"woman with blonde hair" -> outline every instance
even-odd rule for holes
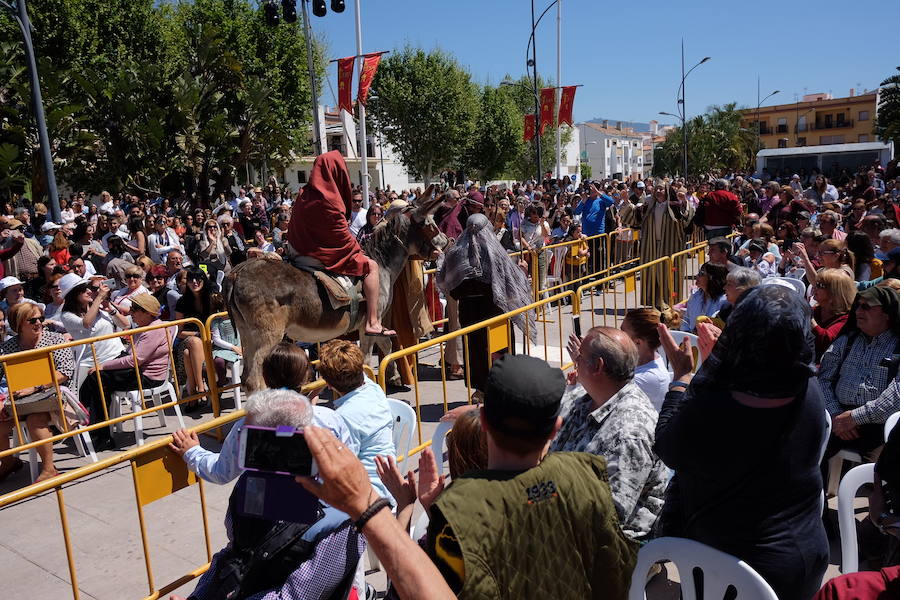
[[[803,266],[806,270],[806,277],[810,284],[814,286],[817,280],[818,272],[824,269],[839,269],[849,277],[851,281],[855,281],[855,258],[852,252],[847,249],[843,240],[827,239],[819,243],[819,250],[818,254],[822,267],[817,269],[810,259],[803,243],[795,243],[793,247],[799,254]]]
[[[212,218],[205,221],[198,245],[198,254],[199,262],[203,262],[211,264],[220,270],[224,270],[228,264],[228,259],[232,252],[232,250],[226,238],[222,234],[218,222]]]
[[[813,309],[812,318],[812,330],[815,342],[816,356],[816,364],[820,361],[825,351],[841,333],[848,319],[853,302],[856,296],[856,284],[842,270],[833,268],[824,268],[817,275],[813,293],[817,306]]]

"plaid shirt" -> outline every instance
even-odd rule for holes
[[[581,385],[569,388],[563,397],[561,414],[564,420],[562,427],[550,447],[551,451],[586,452],[602,456],[606,459],[611,491],[623,532],[631,538],[640,538],[648,534],[663,506],[667,474],[667,468],[652,451],[658,414],[644,392],[630,382],[598,408],[593,409],[593,402]]]
[[[896,375],[892,381],[888,380],[889,368],[882,365],[883,359],[892,357],[898,344],[898,337],[889,330],[871,339],[861,333],[855,337],[851,347],[847,351],[848,335],[841,335],[823,355],[818,376],[822,385],[825,407],[831,415],[835,416],[849,409],[856,424],[882,424],[893,413],[900,410],[900,388]],[[841,365],[841,357],[846,355]]]

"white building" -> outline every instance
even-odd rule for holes
[[[620,121],[611,126],[608,120],[601,123],[593,123],[587,122],[578,124],[581,161],[591,166],[591,179],[604,179],[609,178],[621,180],[642,178],[644,174],[644,156],[642,135],[627,127],[623,127]]]
[[[323,144],[323,151],[339,150],[344,157],[352,180],[357,185],[360,181],[361,160],[358,151],[359,135],[355,121],[346,111],[336,111],[328,107],[320,106],[319,115],[323,130],[320,134]],[[410,175],[388,145],[380,142],[377,130],[368,129],[367,134],[367,167],[370,189],[389,187],[395,191],[424,186],[421,179]],[[299,157],[291,164],[284,169],[283,177],[285,182],[293,188],[302,187],[307,182],[315,157],[311,155]]]

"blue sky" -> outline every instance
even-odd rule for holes
[[[686,69],[708,55],[713,59],[695,70],[687,80],[688,116],[702,113],[710,105],[736,101],[741,105],[756,107],[756,75],[760,75],[762,97],[777,88],[781,92],[766,103],[790,103],[805,93],[830,92],[836,97],[846,96],[851,88],[874,88],[900,65],[897,26],[900,21],[900,2],[893,0],[872,5],[878,14],[870,14],[869,5],[823,0],[811,4],[794,0],[739,2],[698,0],[678,2],[655,0],[631,3],[608,3],[595,0],[563,0],[562,84],[583,84],[576,95],[574,117],[580,121],[596,117],[640,121],[673,119],[656,115],[660,111],[676,113],[676,90],[680,82],[680,40],[684,35]],[[480,83],[498,83],[508,73],[517,78],[525,73],[525,52],[530,30],[531,0],[362,0],[363,52],[401,48],[406,44],[429,49],[439,47],[454,55]],[[354,0],[346,0],[346,12],[312,19],[314,30],[326,40],[332,58],[356,54]],[[553,81],[556,70],[556,10],[554,6],[537,28],[538,71]],[[552,0],[535,0],[535,11],[539,14]],[[326,85],[322,101],[335,104]],[[332,65],[328,74],[334,87],[336,66]]]

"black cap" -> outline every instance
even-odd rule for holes
[[[488,377],[484,399],[484,415],[492,429],[514,435],[547,435],[551,433],[559,414],[561,398],[565,390],[565,379],[561,370],[550,366],[544,361],[530,356],[506,355],[494,362]]]

